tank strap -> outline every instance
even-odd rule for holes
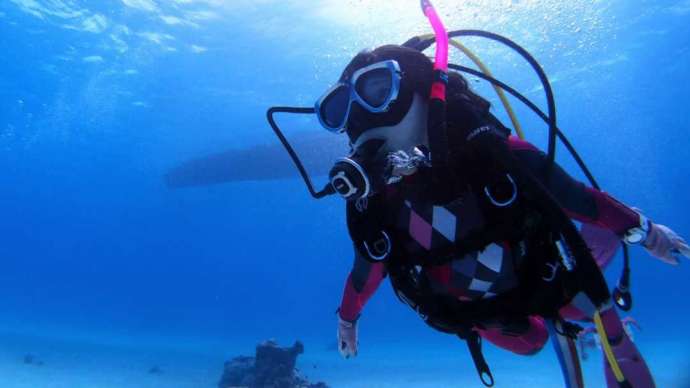
[[[482,348],[482,339],[476,331],[471,331],[469,335],[465,337],[458,335],[458,336],[466,341],[472,359],[480,379],[486,387],[490,387],[494,386],[494,378],[488,365],[483,355]]]

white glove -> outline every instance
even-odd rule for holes
[[[357,326],[357,321],[352,322],[343,320],[338,313],[338,328],[337,333],[338,345],[338,349],[340,353],[344,358],[355,357],[357,354],[358,343]]]
[[[669,264],[678,265],[680,261],[680,257],[683,256],[690,259],[690,248],[684,239],[680,237],[672,230],[664,225],[652,223],[650,230],[643,245],[651,255]]]

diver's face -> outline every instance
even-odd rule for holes
[[[367,81],[362,84],[350,81],[350,92],[356,91],[358,98],[342,98],[340,102],[349,103],[349,111],[345,113],[342,127],[349,138],[352,149],[348,157],[339,159],[329,173],[330,184],[341,196],[348,200],[359,200],[382,192],[385,186],[399,181],[404,176],[413,174],[420,163],[424,163],[425,156],[415,146],[426,145],[427,109],[426,99],[411,89],[396,65],[387,78],[383,77],[384,73],[366,73],[372,77],[358,77]],[[328,108],[333,101],[322,97],[316,105],[322,124],[332,112]],[[347,69],[341,77],[340,83],[344,84],[353,77]],[[373,66],[380,68],[382,64],[391,63],[384,61],[363,67],[354,73],[361,72]],[[370,100],[386,100],[378,109],[373,109]],[[397,80],[394,88],[381,88],[390,83],[390,79]],[[340,127],[327,122],[326,129]],[[376,90],[388,91],[392,93],[369,93]]]
[[[379,154],[387,154],[399,151],[409,152],[415,147],[419,145],[427,145],[427,118],[428,104],[422,96],[414,93],[409,109],[400,122],[395,125],[374,127],[370,128],[363,132],[353,141],[352,136],[351,139],[353,152],[360,150],[365,144],[375,140],[379,140],[381,145],[378,151]]]
[[[427,109],[428,103],[419,95],[415,95],[409,110],[397,125],[371,128],[363,133],[351,144],[352,148],[349,159],[356,162],[368,176],[372,188],[371,193],[379,192],[384,185],[395,183],[405,176],[414,174],[417,170],[417,165],[410,162],[410,158],[415,155],[419,157],[421,153],[416,147],[420,145],[426,146]]]
[[[385,186],[399,181],[405,176],[413,174],[417,171],[418,162],[426,157],[415,147],[419,145],[426,145],[427,103],[420,95],[414,95],[410,108],[396,125],[372,127],[362,133],[351,143],[352,150],[349,156],[336,162],[329,175],[332,187],[347,200],[358,200],[381,192]]]

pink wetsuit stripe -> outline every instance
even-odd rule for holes
[[[529,318],[529,329],[523,334],[519,336],[505,335],[501,328],[494,328],[483,330],[478,330],[481,336],[495,345],[520,355],[531,355],[541,350],[548,339],[548,332],[544,320],[539,317],[533,316]]]
[[[375,292],[384,278],[384,266],[380,263],[372,264],[365,284],[362,290],[358,293],[353,284],[351,273],[348,277],[340,307],[340,315],[342,319],[350,321],[356,320],[365,305],[369,299]]]
[[[587,188],[588,193],[595,198],[598,211],[598,217],[594,222],[596,225],[604,227],[612,231],[621,236],[629,229],[639,225],[639,216],[635,211],[613,198],[605,192],[599,191],[592,188]]]

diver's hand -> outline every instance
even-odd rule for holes
[[[338,345],[338,349],[340,353],[344,358],[355,357],[357,354],[358,343],[357,326],[357,321],[352,322],[343,320],[338,313],[338,328],[337,333]]]
[[[680,261],[680,257],[683,256],[690,259],[690,248],[685,240],[677,235],[673,230],[664,225],[652,223],[646,239],[643,244],[647,251],[653,256],[666,263],[673,265],[678,265]]]

